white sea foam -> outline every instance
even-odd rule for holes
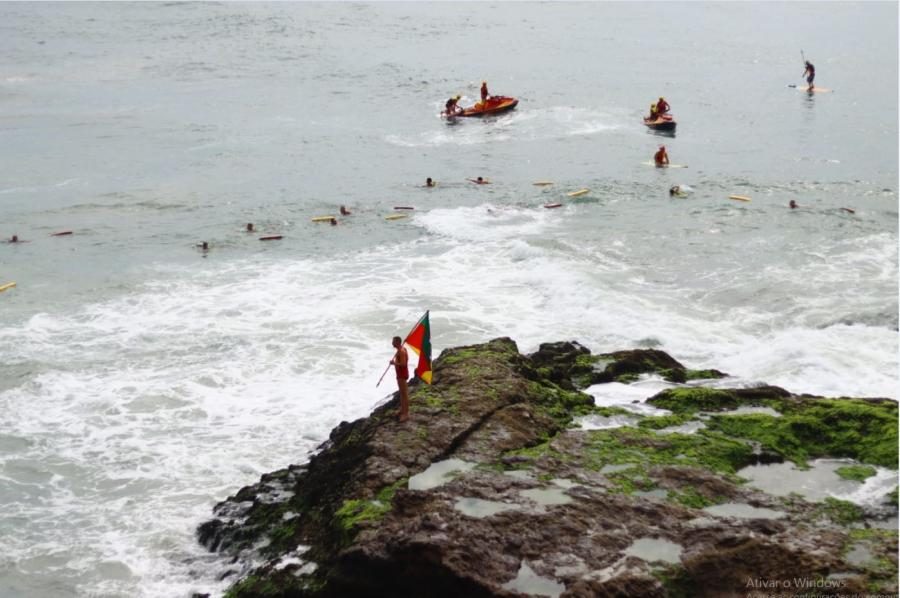
[[[432,126],[429,130],[415,134],[387,134],[384,139],[389,143],[404,147],[438,147],[446,145],[466,146],[513,140],[530,140],[553,139],[600,134],[622,128],[625,117],[593,109],[563,106],[549,107],[545,109],[527,109],[520,106],[517,110],[485,119],[460,119],[437,130]]]

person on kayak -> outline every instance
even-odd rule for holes
[[[805,69],[803,74],[804,76],[808,74],[806,80],[808,84],[808,90],[813,90],[814,87],[815,69],[814,65],[808,61],[805,61]]]
[[[458,94],[448,99],[445,105],[445,115],[449,116],[453,116],[462,111],[462,108],[457,105],[458,101],[461,99],[461,95]]]
[[[490,97],[487,86],[486,81],[483,81],[480,89],[481,99],[482,104],[485,104]]]
[[[652,103],[650,107],[650,115],[645,119],[649,122],[655,121],[658,117],[658,107],[657,103]]]
[[[661,116],[665,114],[670,110],[670,106],[663,97],[660,97],[656,105],[657,107],[657,113]]]
[[[669,158],[667,154],[665,146],[659,146],[659,150],[655,153],[654,158],[655,165],[658,167],[665,166],[669,165]]]

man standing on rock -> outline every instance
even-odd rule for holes
[[[400,410],[399,421],[404,422],[408,420],[409,414],[409,402],[407,382],[409,377],[408,362],[408,353],[403,345],[403,341],[398,335],[392,338],[392,345],[397,351],[390,363],[394,365],[396,373],[398,386],[400,393]]]

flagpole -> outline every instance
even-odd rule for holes
[[[419,325],[429,314],[430,310],[426,310],[425,314],[415,323],[401,343],[401,349],[408,338],[412,333]],[[379,386],[387,372],[393,364],[390,362],[376,384],[376,388]],[[399,347],[395,354],[394,359],[399,353]]]

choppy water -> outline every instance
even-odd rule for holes
[[[390,353],[389,341],[430,308],[436,349],[508,334],[530,351],[541,341],[576,338],[597,351],[657,345],[692,367],[717,367],[748,383],[764,380],[799,392],[897,397],[897,7],[890,3],[829,4],[174,4],[0,4],[0,238],[16,234],[30,243],[0,246],[0,282],[19,282],[0,299],[0,587],[13,596],[160,596],[219,590],[217,559],[196,546],[191,532],[219,500],[265,471],[302,460],[340,420],[363,416],[391,387],[373,388]],[[470,103],[484,77],[494,92],[520,97],[520,108],[504,117],[448,124],[436,116],[446,97],[459,91]],[[659,137],[644,131],[639,116],[663,93],[680,123],[677,138]],[[785,86],[800,82],[800,47],[817,66],[817,83],[835,92],[811,97]],[[661,141],[686,169],[661,171],[643,165]],[[355,212],[337,227],[314,225],[309,218],[334,212],[341,203]],[[246,221],[285,239],[269,245],[239,231]],[[416,206],[411,219],[390,223],[382,220],[395,204]],[[672,201],[665,190],[677,182],[693,187],[690,197]],[[585,187],[592,193],[572,202],[563,192]],[[191,246],[204,239],[213,245],[205,259]],[[495,182],[479,188],[464,181],[480,174]],[[753,197],[747,205],[726,200],[732,192]],[[553,200],[567,205],[552,212],[538,207]],[[440,181],[434,190],[420,187],[428,175]],[[552,188],[533,187],[538,178],[556,181]],[[789,211],[790,198],[806,207]]]

